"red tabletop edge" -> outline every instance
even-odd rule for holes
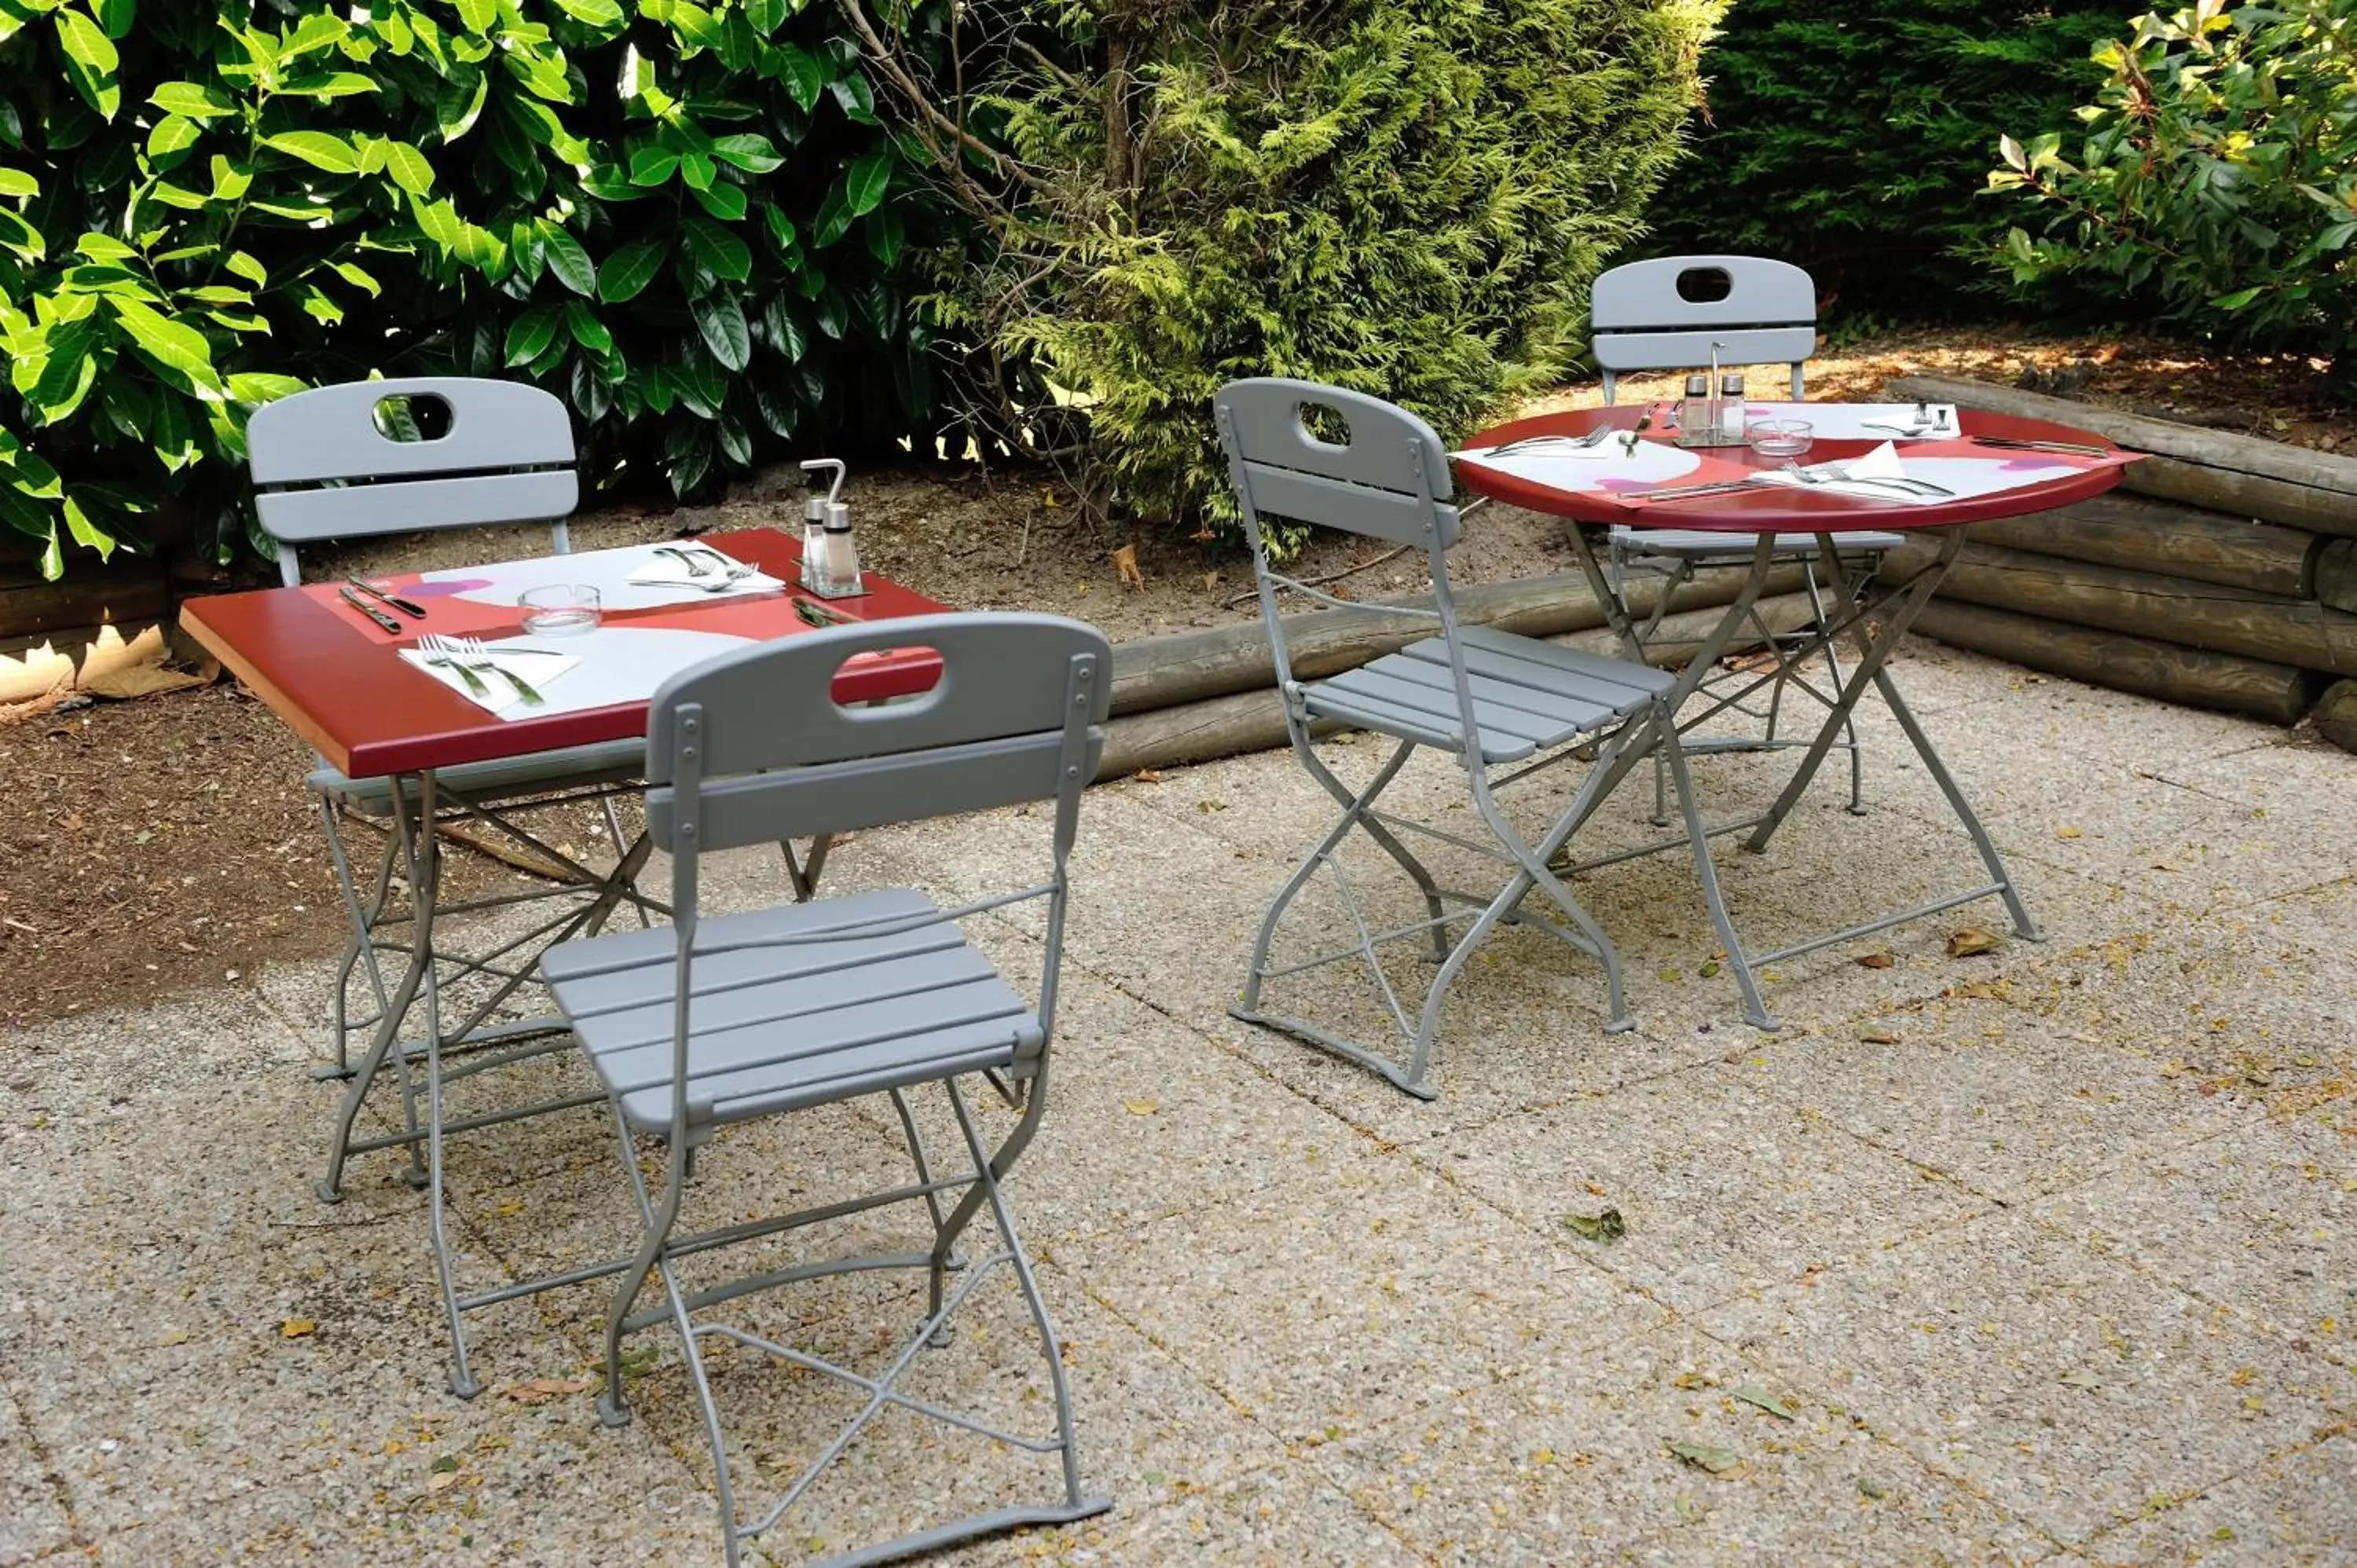
[[[2122,470],[2116,465],[2072,472],[2067,477],[1996,494],[1921,505],[1816,494],[1782,486],[1768,486],[1670,504],[1629,508],[1596,492],[1562,489],[1469,462],[1455,467],[1464,488],[1500,501],[1583,522],[1665,530],[1693,530],[1755,534],[1767,532],[1830,532],[1930,530],[2045,510],[2100,495],[2118,483]],[[1606,408],[1553,413],[1508,423],[1475,435],[1464,444],[1469,447],[1490,446],[1538,435],[1582,435],[1606,424],[1631,429],[1646,409],[1641,403]],[[2047,421],[1959,409],[1961,434],[2073,443],[2123,450],[2099,435]],[[1880,444],[1875,441],[1820,439],[1807,455],[1811,462],[1860,456]],[[1775,468],[1784,460],[1760,456],[1744,446],[1702,448],[1713,456],[1748,467]]]
[[[333,582],[205,596],[182,605],[181,626],[330,764],[355,779],[529,755],[644,735],[648,706],[643,701],[538,718],[500,719],[436,682],[420,681],[396,653],[421,631],[436,629],[432,619],[410,625],[395,639],[341,605]],[[796,599],[814,596],[792,587],[783,592],[608,615],[616,624],[723,622],[710,628],[756,636],[794,636],[814,629],[791,608]],[[929,690],[940,677],[940,658],[929,650],[911,650],[865,657],[846,664],[834,680],[834,698],[846,704]],[[864,596],[815,601],[853,621],[878,621],[943,613],[951,607],[871,573]],[[773,529],[703,535],[704,541],[791,584],[800,576],[800,542]],[[503,636],[518,628],[513,611],[479,605],[464,631],[476,636]]]

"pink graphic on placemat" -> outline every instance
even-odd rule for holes
[[[420,599],[450,596],[494,586],[493,579],[479,577],[458,579],[415,579],[401,587],[399,591],[404,596]]]
[[[1600,491],[1624,495],[1643,493],[1658,487],[1656,482],[1621,477],[1604,477],[1596,480],[1593,488]]]
[[[1999,466],[1999,472],[2014,473],[2057,468],[2076,470],[2080,466],[2053,456],[2027,456],[2005,459]]]

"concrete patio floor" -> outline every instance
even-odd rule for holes
[[[1639,1030],[1606,1036],[1598,968],[1525,929],[1502,932],[1451,995],[1436,1104],[1417,1103],[1338,1060],[1227,1018],[1258,908],[1329,820],[1329,803],[1281,752],[1102,787],[1085,807],[1049,1116],[1011,1187],[1067,1342],[1089,1486],[1115,1498],[1108,1516],[967,1548],[952,1562],[2280,1563],[2357,1562],[2357,759],[2267,727],[2162,706],[1918,645],[1898,673],[2013,864],[2046,937],[1951,959],[1951,931],[2003,920],[1990,903],[1782,965],[1769,989],[1782,1033],[1742,1026],[1685,860],[1634,859],[1576,884],[1623,950]],[[671,1336],[643,1335],[627,1369],[638,1420],[607,1432],[590,1408],[605,1294],[578,1286],[476,1316],[477,1401],[449,1397],[421,1200],[390,1153],[361,1160],[338,1207],[313,1198],[334,1090],[314,1081],[328,968],[287,965],[142,1015],[69,1020],[0,1037],[0,1563],[717,1563],[709,1459]],[[1851,818],[1828,778],[1763,857],[1720,850],[1738,922],[1761,945],[1969,879],[1975,862],[1891,723],[1867,722],[1868,815]],[[583,1110],[455,1142],[451,1199],[471,1287],[597,1260],[632,1239],[609,1122]],[[887,1422],[761,1550],[785,1563],[999,1498],[1051,1499],[1049,1469],[977,1440]],[[856,1106],[738,1129],[705,1154],[695,1201],[725,1219],[903,1177],[892,1118]],[[828,871],[834,889],[903,881],[965,898],[1023,876],[1045,842],[1041,819],[1017,813],[859,835]],[[746,1509],[764,1509],[849,1405],[814,1378],[727,1356],[716,1370]],[[920,1373],[922,1391],[1047,1425],[1025,1320],[1002,1275]],[[870,1365],[915,1321],[919,1287],[900,1277],[829,1280],[746,1308],[760,1328]],[[1775,784],[1779,758],[1728,755],[1698,764],[1712,811],[1731,815]],[[979,919],[975,936],[1011,972],[1037,972],[1037,920]],[[1417,765],[1401,793],[1437,817],[1470,817],[1446,767]],[[1372,1016],[1340,970],[1282,998],[1293,1010]],[[772,865],[744,855],[720,868],[724,905],[773,899]],[[1641,788],[1609,804],[1597,844],[1644,832]],[[1529,820],[1579,779],[1577,766],[1527,783]],[[1626,1236],[1591,1240],[1566,1222],[1609,1208]],[[1346,776],[1372,770],[1375,745],[1326,746]],[[907,1239],[920,1227],[897,1212],[841,1229]],[[1297,951],[1334,931],[1333,909],[1312,906]]]

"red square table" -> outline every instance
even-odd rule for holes
[[[355,933],[333,999],[339,1063],[322,1075],[349,1078],[319,1196],[335,1202],[348,1157],[379,1148],[406,1147],[416,1181],[430,1187],[432,1243],[454,1348],[453,1391],[469,1395],[478,1386],[466,1369],[461,1313],[511,1295],[511,1290],[462,1300],[454,1290],[441,1205],[444,1135],[604,1100],[592,1092],[445,1122],[442,1090],[460,1077],[570,1047],[561,1018],[489,1023],[501,1003],[536,972],[538,950],[597,929],[619,904],[667,913],[631,885],[649,851],[644,836],[625,847],[613,872],[595,873],[438,779],[439,772],[642,736],[653,687],[671,668],[631,664],[633,699],[513,719],[490,712],[398,656],[426,632],[498,639],[519,630],[519,611],[499,584],[522,580],[555,585],[584,575],[589,557],[555,555],[459,571],[384,575],[373,580],[426,611],[390,633],[344,599],[336,583],[213,596],[183,606],[182,625],[350,781],[382,781],[392,836],[371,909],[354,886],[331,832]],[[434,939],[440,891],[436,813],[452,801],[557,862],[571,879],[550,894],[490,898],[438,911],[453,913],[573,893],[594,894],[590,901],[485,956],[440,952]],[[823,600],[797,587],[698,596],[644,608],[608,608],[597,630],[565,642],[578,649],[608,631],[705,633],[719,652],[723,639],[771,639],[818,630],[796,606],[817,604],[833,618],[867,622],[943,614],[948,607],[870,573],[865,596]],[[875,703],[929,690],[940,676],[939,657],[920,648],[854,658],[834,677],[838,703]],[[700,542],[791,585],[800,575],[800,542],[766,528],[704,536]],[[345,993],[354,962],[366,956],[380,1011],[370,1045],[356,1067],[345,1063]],[[352,1132],[372,1081],[390,1058],[402,1089],[402,1130],[356,1141]],[[474,973],[505,983],[446,1038],[440,1008],[444,969],[451,981]],[[606,802],[640,770],[619,745],[611,770],[568,799]],[[385,917],[390,874],[397,860],[406,862],[412,910],[406,919]],[[796,894],[806,897],[824,856],[821,840],[803,867],[786,855]],[[377,950],[407,953],[400,981],[388,990],[374,961]],[[400,1031],[423,990],[424,1037],[404,1041]],[[703,638],[652,639],[673,662]],[[414,929],[405,944],[379,934],[404,922]],[[423,1067],[423,1126],[412,1071]],[[536,942],[526,961],[507,956]]]
[[[332,765],[352,779],[414,773],[642,735],[647,716],[644,700],[540,718],[501,719],[398,659],[395,652],[425,632],[489,637],[513,635],[519,625],[515,607],[441,595],[419,596],[428,617],[389,634],[339,598],[338,585],[326,583],[209,596],[184,605],[181,625]],[[850,620],[866,621],[942,613],[950,607],[870,573],[865,596],[824,601],[798,589],[758,596],[736,594],[649,609],[608,611],[605,625],[691,629],[765,639],[814,630],[793,608],[796,600],[816,603]],[[836,687],[839,701],[866,701],[926,690],[939,672],[931,654],[887,656],[845,670]],[[799,577],[801,543],[779,531],[763,529],[703,536],[702,542],[790,584]],[[417,588],[426,579],[413,574],[371,579],[397,593]],[[563,582],[565,556],[544,557],[547,582]]]

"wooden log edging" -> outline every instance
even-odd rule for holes
[[[1886,389],[1893,397],[1954,403],[1960,407],[2043,419],[2088,430],[2150,456],[2122,470],[2123,489],[2328,535],[2357,538],[2357,460],[2286,444],[2166,421],[1969,379],[1915,375],[1890,379]]]
[[[1939,589],[1942,597],[2318,671],[2357,676],[2357,618],[2310,601],[1968,542]],[[1928,542],[1912,542],[1886,557],[1882,571],[1890,581],[1910,581],[1932,561],[1935,548]]]
[[[1100,782],[1132,775],[1140,770],[1201,762],[1286,745],[1286,732],[1281,699],[1274,685],[1274,667],[1264,658],[1258,671],[1258,686],[1148,710],[1134,709],[1111,720],[1096,779]],[[1649,649],[1655,662],[1682,663],[1719,618],[1719,609],[1734,596],[1730,590],[1714,605],[1666,616]],[[1787,631],[1807,624],[1812,613],[1805,593],[1789,590],[1760,600],[1760,616],[1772,630]],[[1546,639],[1560,645],[1609,655],[1618,650],[1612,632],[1601,626],[1600,611],[1596,628]],[[1146,644],[1174,642],[1195,634],[1186,633],[1115,647],[1116,679],[1125,649],[1137,649],[1152,662],[1156,652]],[[1366,653],[1355,662],[1365,662],[1390,648]],[[1575,578],[1579,593],[1586,596],[1585,580]],[[1323,734],[1343,726],[1320,726]]]
[[[1111,712],[1116,717],[1273,685],[1273,659],[1265,627],[1258,618],[1245,622],[1140,639],[1115,647]],[[1340,672],[1435,633],[1435,621],[1383,613],[1382,606],[1429,607],[1426,595],[1372,602],[1369,607],[1287,614],[1283,620],[1295,674],[1311,680]],[[1548,637],[1602,627],[1607,619],[1582,575],[1572,574],[1467,586],[1454,594],[1458,621],[1533,637]],[[1672,596],[1673,612],[1726,605],[1736,596],[1747,568],[1734,567],[1704,570]],[[1802,586],[1802,568],[1789,565],[1772,570],[1763,595],[1781,595]],[[1659,589],[1658,582],[1632,583],[1628,596],[1640,614],[1650,614]]]
[[[1973,524],[1968,537],[1976,542],[2298,598],[2315,596],[2317,564],[2333,544],[2357,551],[2357,541],[2327,541],[2318,535],[2169,501],[2115,491],[2053,510]],[[2351,588],[2357,595],[2357,572],[2352,572]]]
[[[1913,629],[1938,641],[2048,672],[2174,703],[2245,715],[2285,725],[2298,723],[2327,678],[2289,666],[1936,597],[1921,611]]]

